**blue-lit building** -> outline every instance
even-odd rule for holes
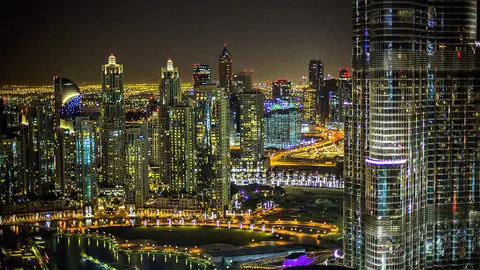
[[[265,128],[265,148],[271,148],[288,149],[298,145],[301,141],[302,113],[301,109],[294,101],[283,99],[277,99],[274,101],[269,101],[265,102]]]
[[[80,114],[81,97],[78,86],[72,81],[63,77],[55,76],[53,80],[54,90],[55,132],[55,191],[60,194],[69,195],[76,187],[75,172],[76,168],[75,163],[75,150],[74,125],[74,118]]]
[[[99,175],[97,167],[99,162],[97,159],[99,153],[98,149],[99,145],[98,127],[96,122],[86,117],[77,117],[75,120],[75,133],[76,155],[76,182],[78,189],[79,198],[84,206],[90,206],[95,204],[96,202],[98,190],[98,175]]]

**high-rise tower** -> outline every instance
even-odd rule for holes
[[[214,85],[204,85],[195,89],[195,112],[196,152],[198,175],[197,179],[198,191],[211,201],[212,206],[217,209],[218,214],[223,214],[223,210],[229,205],[230,187],[229,175],[230,161],[229,142],[228,138],[229,130],[229,102],[224,88],[220,88]]]
[[[137,207],[144,207],[149,192],[148,179],[148,127],[146,123],[129,123],[126,127],[126,147],[127,151],[126,166],[126,180],[125,184],[126,204],[133,204]]]
[[[108,64],[102,65],[102,73],[103,77],[102,82],[101,118],[100,122],[101,142],[101,172],[102,179],[101,186],[123,186],[125,179],[125,159],[126,155],[125,146],[125,122],[124,99],[123,72],[123,64],[117,64],[115,56],[110,55],[108,59]]]
[[[434,189],[434,194],[429,200],[429,204],[434,204],[429,221],[433,222],[433,239],[429,240],[429,253],[433,258],[434,269],[480,269],[480,192],[480,127],[480,105],[479,64],[478,60],[480,48],[474,48],[477,34],[477,11],[478,1],[472,0],[432,0],[430,2],[428,24],[430,34],[428,50],[431,64],[428,89],[429,113],[429,121],[428,125],[431,138],[429,138],[428,165],[429,188]]]
[[[27,193],[41,195],[47,195],[55,192],[55,164],[54,149],[55,145],[54,138],[54,114],[52,106],[49,102],[35,102],[33,105],[25,110],[25,124],[23,128],[27,133],[25,142],[26,152],[25,156],[27,165]]]
[[[263,94],[253,89],[249,89],[240,94],[240,101],[241,105],[240,114],[240,151],[241,169],[249,179],[245,180],[258,183],[265,183],[266,177],[266,172],[264,156],[264,115],[265,111],[264,104],[264,99]]]
[[[357,269],[421,269],[426,267],[427,211],[427,128],[427,72],[428,68],[427,37],[428,6],[426,1],[381,0],[367,1],[353,0],[353,6],[352,109],[345,150],[344,227],[344,261],[347,266]]]
[[[75,158],[74,118],[79,114],[81,97],[78,86],[72,81],[66,78],[55,76],[53,80],[54,90],[55,138],[56,145],[55,150],[55,190],[61,194],[68,195],[74,186],[76,181],[75,174],[76,169]]]
[[[193,79],[194,87],[199,87],[200,85],[204,85],[210,82],[211,80],[211,70],[209,65],[201,64],[194,64],[193,69]]]
[[[98,153],[99,144],[97,128],[97,123],[87,117],[77,117],[75,120],[76,162],[76,173],[79,198],[85,206],[92,206],[96,203],[98,191],[98,179],[99,173],[97,168],[98,162]]]
[[[220,55],[219,60],[219,81],[220,87],[225,88],[225,89],[228,94],[231,93],[233,84],[232,83],[232,78],[233,80],[232,73],[232,62],[231,55],[227,49],[225,44],[224,43],[224,47]]]

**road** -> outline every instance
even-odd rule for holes
[[[270,161],[270,167],[283,166],[294,166],[317,167],[332,167],[336,166],[336,162],[326,161],[316,157],[322,156],[331,157],[338,155],[342,157],[343,153],[336,144],[343,139],[343,131],[322,130],[325,138],[328,138],[313,144],[294,149],[278,151],[271,156]]]

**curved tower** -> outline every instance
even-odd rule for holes
[[[344,217],[345,229],[344,234],[345,264],[356,269],[420,269],[425,267],[426,211],[427,190],[426,171],[426,125],[427,50],[427,1],[383,0],[362,1],[356,0],[353,4],[353,65],[352,122],[348,129],[350,140],[346,142],[345,195]]]
[[[54,108],[55,120],[54,124],[55,130],[55,140],[56,144],[55,151],[55,191],[67,196],[75,186],[75,140],[73,135],[74,131],[74,118],[79,115],[80,107],[80,101],[81,97],[79,88],[74,82],[67,78],[55,76],[53,80],[54,90]]]

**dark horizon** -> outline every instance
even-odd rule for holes
[[[84,82],[96,84],[101,82],[101,65],[105,63],[110,53],[115,54],[119,63],[124,63],[125,83],[158,82],[161,68],[170,56],[179,70],[183,82],[190,81],[193,63],[208,64],[212,67],[212,79],[218,80],[218,58],[225,42],[232,55],[234,73],[248,68],[254,70],[254,81],[263,81],[281,78],[295,80],[308,75],[308,62],[312,59],[322,60],[325,64],[326,74],[336,75],[338,68],[350,67],[351,51],[351,2],[347,0],[305,0],[297,2],[283,0],[271,1],[244,1],[240,2],[212,0],[207,2],[161,3],[157,1],[88,1],[55,1],[33,3],[10,1],[4,4],[4,14],[0,31],[4,41],[0,46],[3,56],[0,84],[50,84],[54,75],[70,78],[78,84]]]

